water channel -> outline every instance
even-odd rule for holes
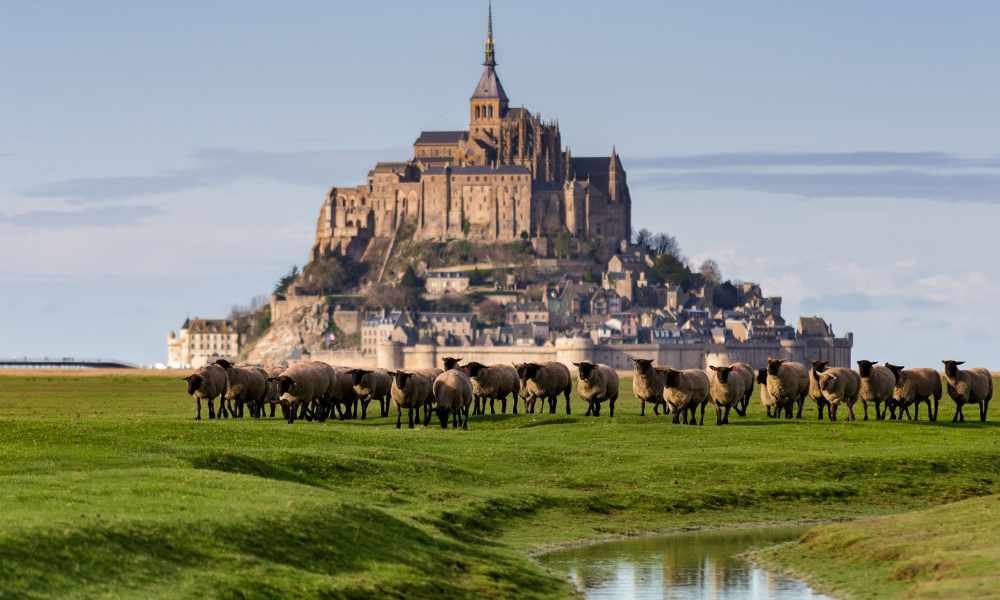
[[[763,570],[736,557],[750,549],[793,540],[804,532],[799,528],[774,528],[685,533],[664,537],[615,542],[555,552],[540,558],[546,565],[567,575],[589,600],[621,599],[626,600],[652,599],[685,600],[833,600],[826,596],[815,592],[806,583]]]

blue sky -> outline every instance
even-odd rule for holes
[[[784,295],[786,317],[818,313],[857,337],[856,356],[926,366],[952,356],[995,368],[1000,361],[1000,319],[992,308],[1000,293],[993,241],[1000,218],[1000,84],[996,76],[1000,4],[985,2],[618,2],[495,1],[499,69],[512,102],[560,120],[564,139],[576,155],[605,155],[615,143],[629,170],[637,224],[675,234],[692,260],[715,257],[728,277],[762,281],[768,293]],[[165,359],[164,335],[189,315],[213,316],[270,290],[278,275],[307,258],[320,202],[329,186],[358,184],[374,160],[403,158],[420,129],[463,128],[468,97],[481,71],[486,2],[442,1],[422,4],[387,0],[377,3],[307,2],[37,2],[5,7],[0,30],[0,218],[0,355],[108,356],[149,363]]]

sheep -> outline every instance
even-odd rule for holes
[[[201,420],[201,400],[207,401],[209,412],[209,419],[216,419],[216,414],[214,408],[214,398],[220,397],[220,419],[224,408],[222,404],[226,386],[226,371],[214,363],[200,369],[195,373],[184,378],[187,384],[187,394],[194,398],[196,406],[196,420]]]
[[[315,420],[321,422],[325,422],[334,410],[333,396],[337,382],[337,369],[325,363],[317,361],[302,363],[316,374],[317,382],[317,392],[312,401],[302,405],[299,417],[310,421]]]
[[[362,420],[366,419],[368,407],[372,400],[379,401],[380,417],[387,417],[389,413],[389,397],[392,384],[392,378],[386,371],[378,370],[353,369],[347,372],[352,378],[354,390],[362,405]]]
[[[294,424],[296,418],[301,418],[309,412],[308,407],[312,404],[324,398],[328,392],[330,385],[328,374],[313,363],[297,363],[285,370],[272,380],[276,383],[283,414],[285,415],[288,424]]]
[[[605,401],[609,402],[609,409],[610,417],[614,418],[614,408],[620,393],[619,384],[619,378],[617,372],[606,365],[587,362],[574,363],[579,372],[578,392],[582,399],[588,403],[588,408],[586,416],[600,416],[601,403]]]
[[[340,420],[358,419],[358,406],[360,402],[354,386],[354,379],[349,369],[341,368],[335,368],[333,377],[326,401],[330,407],[336,410]]]
[[[265,406],[270,405],[270,419],[275,417],[276,406],[280,405],[279,396],[275,379],[284,371],[285,368],[269,367],[264,369],[267,376],[267,393],[261,411],[261,418],[265,416],[263,410]]]
[[[673,413],[673,424],[680,424],[682,415],[684,424],[696,425],[696,410],[700,405],[701,411],[701,422],[703,426],[705,407],[709,398],[709,391],[710,383],[707,374],[701,370],[688,370],[680,371],[672,369],[657,369],[663,374],[664,382],[664,398]]]
[[[756,381],[760,385],[761,395],[761,404],[765,409],[768,417],[773,418],[778,416],[778,404],[776,399],[768,392],[767,383],[768,371],[765,367],[757,370]]]
[[[893,421],[897,418],[896,409],[899,409],[898,418],[903,419],[904,410],[909,418],[909,405],[915,405],[915,418],[919,421],[919,404],[926,401],[928,409],[928,416],[931,421],[936,421],[940,399],[943,395],[943,387],[940,374],[935,369],[906,369],[902,366],[887,363],[886,367],[893,373],[895,380],[892,405],[890,405]]]
[[[506,415],[508,395],[513,398],[513,414],[518,414],[518,399],[521,388],[519,376],[516,369],[509,365],[500,364],[491,366],[487,366],[477,362],[470,362],[465,367],[467,373],[471,378],[474,390],[474,394],[478,394],[481,398],[490,400],[491,414],[495,414],[494,401],[500,399],[502,412]]]
[[[809,392],[809,375],[805,366],[799,363],[772,358],[768,360],[768,376],[767,381],[768,393],[776,400],[778,410],[775,417],[780,418],[783,408],[785,413],[785,418],[791,419],[793,415],[793,406],[798,405],[797,418],[801,419],[805,400]]]
[[[864,420],[869,420],[868,407],[869,403],[874,404],[877,420],[884,420],[885,414],[882,410],[882,404],[886,405],[885,413],[889,412],[888,407],[892,399],[893,389],[895,385],[895,377],[891,370],[884,366],[877,365],[877,361],[859,360],[857,363],[861,380],[861,384],[859,392],[859,399],[864,405]]]
[[[818,418],[822,421],[824,417],[826,402],[819,385],[819,377],[826,369],[829,363],[828,361],[813,361],[810,366],[809,371],[809,381],[808,398],[816,402],[818,413]]]
[[[739,411],[739,406],[746,396],[748,385],[741,366],[720,367],[716,366],[710,366],[710,372],[706,374],[710,379],[709,394],[710,401],[715,405],[717,420],[717,425],[729,424],[729,414],[731,409],[735,408]]]
[[[844,368],[830,368],[825,370],[820,374],[819,385],[826,402],[829,418],[831,422],[837,421],[837,412],[841,403],[848,407],[850,421],[856,420],[854,405],[857,401],[861,383],[861,378],[855,371]]]
[[[436,410],[442,429],[447,429],[449,413],[453,418],[453,424],[456,429],[461,425],[463,429],[468,430],[469,411],[472,401],[472,384],[468,375],[461,370],[453,368],[444,372],[434,380],[432,390],[436,405]],[[429,424],[431,416],[429,410],[425,412],[425,427]]]
[[[661,406],[667,407],[663,397],[663,379],[653,366],[653,361],[648,359],[640,359],[632,358],[634,375],[633,380],[633,393],[641,402],[641,416],[645,416],[647,402],[652,403],[654,412],[658,417]]]
[[[225,370],[227,379],[225,397],[226,403],[232,407],[233,417],[243,418],[245,405],[250,406],[251,416],[258,417],[257,408],[263,404],[267,391],[267,382],[268,376],[266,372],[256,367],[236,366],[224,359],[219,359],[214,363]]]
[[[745,391],[740,401],[732,407],[740,417],[746,417],[748,409],[753,393],[755,378],[755,373],[752,367],[746,363],[739,362],[729,365],[733,368],[732,374],[743,379]]]
[[[947,382],[949,394],[956,403],[956,412],[953,418],[953,422],[965,422],[963,408],[965,404],[978,404],[981,422],[986,422],[988,417],[988,407],[994,391],[992,373],[986,369],[978,369],[960,370],[960,366],[965,364],[964,361],[945,360],[945,378]]]
[[[426,412],[430,410],[430,405],[432,398],[432,388],[434,380],[421,373],[405,371],[397,371],[389,373],[393,379],[390,394],[392,401],[397,406],[397,415],[396,428],[401,430],[401,415],[404,408],[408,410],[410,430],[414,428],[414,411],[416,411],[416,421],[420,420],[420,408],[424,407]]]
[[[555,414],[559,394],[565,395],[566,411],[567,416],[571,414],[570,400],[572,388],[572,379],[569,369],[561,363],[555,362],[550,362],[545,364],[531,363],[526,363],[516,366],[522,387],[532,399],[532,405],[531,412],[534,413],[534,400],[540,399],[549,403],[550,414]]]

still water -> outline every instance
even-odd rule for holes
[[[752,548],[776,544],[797,538],[804,530],[796,528],[779,528],[713,532],[702,532],[603,544],[553,553],[541,558],[544,563],[555,570],[566,573],[588,599],[755,600],[832,600],[827,596],[816,593],[806,583],[767,572],[734,557]]]

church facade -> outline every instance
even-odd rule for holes
[[[484,69],[470,99],[467,131],[423,131],[414,144],[412,158],[405,162],[380,162],[369,172],[367,183],[356,187],[332,188],[324,202],[318,222],[314,256],[334,254],[361,254],[373,238],[392,238],[403,225],[412,225],[414,239],[463,240],[486,243],[553,237],[565,232],[576,238],[600,238],[614,243],[631,237],[631,199],[625,170],[616,150],[604,157],[574,157],[568,148],[563,148],[560,127],[523,108],[512,108],[497,71],[492,13],[490,9]]]

